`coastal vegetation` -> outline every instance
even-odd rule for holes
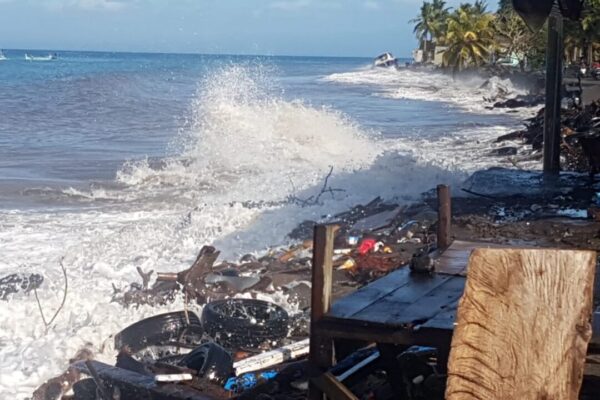
[[[546,26],[537,32],[531,31],[514,10],[511,0],[500,0],[496,11],[492,11],[485,1],[466,2],[453,9],[447,6],[445,0],[433,0],[423,2],[418,16],[410,21],[414,24],[414,31],[420,43],[421,61],[425,63],[432,63],[457,70],[491,64],[500,64],[518,67],[522,70],[539,67],[544,63],[547,32]],[[586,0],[584,12],[581,21],[565,20],[565,61],[576,62],[583,58],[590,64],[597,60],[600,38],[600,0]]]

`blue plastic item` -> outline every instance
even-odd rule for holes
[[[259,373],[248,373],[241,375],[237,377],[233,377],[228,379],[224,386],[225,390],[227,390],[235,393],[239,393],[252,388],[256,386],[260,383],[270,380],[276,377],[278,373],[274,371],[267,371]]]

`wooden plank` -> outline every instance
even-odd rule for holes
[[[330,338],[320,336],[313,327],[331,308],[332,279],[333,269],[333,256],[335,233],[338,227],[334,225],[317,225],[314,231],[313,258],[312,284],[311,295],[311,325],[309,362],[318,370],[322,372],[329,368],[333,363],[333,344]],[[317,387],[311,384],[309,387],[309,399],[314,400],[320,400],[324,397],[322,391]]]
[[[359,220],[350,228],[350,230],[360,232],[372,231],[376,231],[391,227],[395,219],[404,207],[398,207],[392,210],[381,212]]]
[[[318,388],[324,392],[329,400],[359,400],[349,389],[335,378],[331,373],[327,372],[317,377],[311,379],[311,382],[315,384]]]
[[[413,316],[405,317],[406,310],[419,302],[424,298],[442,286],[453,277],[449,275],[443,275],[413,274],[407,284],[398,289],[386,296],[381,298],[359,312],[350,317],[354,319],[376,323],[388,323],[395,326],[403,326],[412,323]],[[427,311],[418,306],[418,310]]]
[[[336,339],[345,339],[358,340],[369,342],[398,344],[407,346],[414,345],[420,345],[436,347],[441,343],[445,343],[449,346],[452,330],[432,329],[420,329],[416,331],[400,327],[396,327],[384,324],[375,324],[362,322],[354,320],[340,319],[333,319],[326,317],[316,325],[315,329],[320,335],[330,337]]]
[[[409,306],[401,310],[392,309],[384,323],[395,325],[402,325],[415,326],[424,324],[458,299],[460,298],[463,292],[466,278],[458,276],[451,276],[445,282]]]
[[[438,217],[437,240],[437,245],[439,249],[445,249],[449,247],[451,243],[451,199],[449,186],[445,185],[437,185],[438,209]]]
[[[471,256],[465,293],[459,304],[456,326],[452,342],[446,393],[446,400],[493,399],[511,399],[528,400],[549,399],[576,400],[581,386],[586,352],[592,332],[591,323],[596,252],[590,251],[490,249],[476,249]]]
[[[438,257],[436,265],[436,271],[440,273],[466,276],[469,257],[475,248],[506,248],[507,246],[499,244],[480,242],[454,241],[451,246]]]
[[[451,303],[450,303],[443,307],[441,311],[421,326],[423,328],[439,329],[448,330],[453,330],[456,319],[456,314],[458,306],[459,300],[458,299]]]
[[[335,302],[332,307],[330,315],[339,318],[348,318],[364,309],[382,297],[387,295],[404,286],[411,280],[411,270],[405,266],[367,285],[353,293]]]

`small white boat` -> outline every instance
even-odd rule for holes
[[[25,56],[25,60],[28,61],[49,61],[56,60],[57,58],[56,52],[55,54],[50,54],[46,56],[33,56],[29,54],[26,53]]]
[[[7,58],[2,51],[1,49],[0,52],[0,61],[8,60],[7,59]]]
[[[397,65],[397,61],[391,53],[387,52],[377,56],[374,60],[374,66],[377,67],[392,67]]]

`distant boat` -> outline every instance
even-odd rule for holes
[[[7,59],[7,58],[4,54],[2,50],[0,50],[0,61],[8,60]]]
[[[47,55],[48,56],[33,56],[29,54],[25,53],[25,60],[28,61],[49,61],[56,60],[58,57],[56,53]]]
[[[397,61],[391,53],[387,52],[377,56],[374,60],[374,66],[377,67],[390,67],[397,66]]]

